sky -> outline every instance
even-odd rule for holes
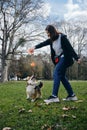
[[[52,23],[50,22],[54,23],[56,21],[66,20],[66,21],[74,19],[72,20],[86,20],[87,22],[87,0],[42,0],[46,3],[45,4],[43,11],[44,17],[50,16],[51,21],[49,22]]]
[[[46,6],[47,10],[46,15],[50,16],[48,15],[50,15],[51,18],[56,18],[60,21],[61,20],[70,20],[74,19],[79,20],[87,20],[87,0],[43,0],[46,2]]]

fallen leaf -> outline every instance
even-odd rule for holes
[[[72,115],[72,118],[76,119],[76,116]]]
[[[65,112],[66,111],[70,110],[70,107],[64,107],[62,108]]]
[[[5,127],[1,130],[11,130],[11,128],[9,127]]]
[[[35,106],[41,107],[43,104],[44,103],[35,103]]]
[[[63,118],[68,117],[70,117],[66,114],[63,114],[62,116]]]
[[[29,113],[33,113],[32,112],[31,108],[30,110],[28,110]]]
[[[47,128],[47,130],[52,130],[52,127],[48,127],[50,128]]]
[[[66,107],[61,108],[65,111],[72,110],[76,110],[78,108],[74,106],[72,107],[67,106],[69,107],[64,106]]]
[[[40,128],[43,130],[48,128],[48,126],[49,125],[45,124]]]
[[[47,105],[52,104],[50,103],[46,103],[48,102],[44,103]]]
[[[78,100],[75,102],[79,103],[83,102],[83,100]]]
[[[24,113],[25,111],[24,107],[23,109],[22,107],[19,111],[19,113]]]

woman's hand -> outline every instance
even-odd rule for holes
[[[82,60],[79,58],[77,62],[79,64],[80,64]]]
[[[34,49],[36,48],[30,48],[29,50],[28,48],[28,53],[31,54],[35,53],[34,52]]]

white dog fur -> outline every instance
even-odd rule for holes
[[[31,99],[32,103],[33,102],[37,99],[42,97],[41,93],[41,89],[43,85],[43,83],[41,82],[37,82],[35,77],[33,76],[29,77],[27,79],[27,84],[26,91],[27,99]]]

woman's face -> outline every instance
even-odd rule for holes
[[[50,33],[46,30],[47,36],[50,37]]]

